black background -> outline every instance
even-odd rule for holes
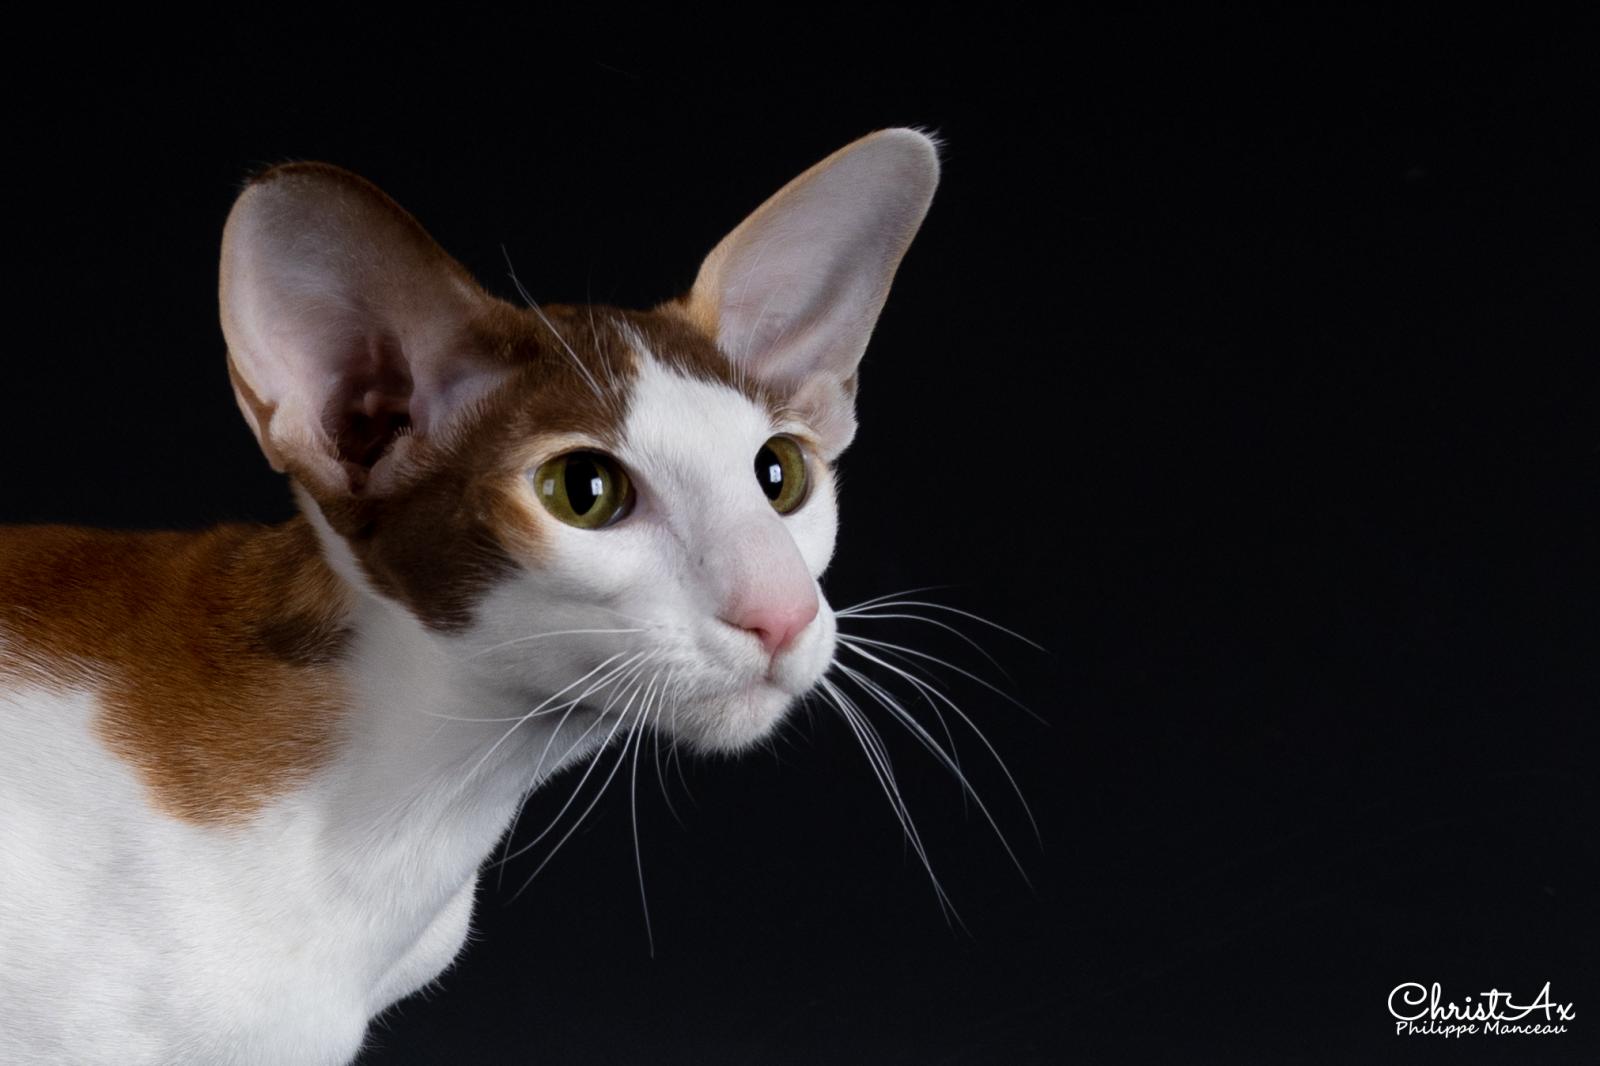
[[[256,166],[297,157],[338,161],[386,187],[494,290],[511,296],[500,245],[539,299],[646,305],[686,288],[704,251],[779,184],[839,145],[882,125],[922,124],[947,139],[943,185],[898,280],[864,367],[860,435],[843,462],[843,534],[827,586],[836,605],[915,586],[1030,635],[1048,655],[963,620],[1012,677],[929,626],[869,623],[996,680],[1049,724],[956,677],[949,686],[1006,759],[1038,816],[1042,845],[978,742],[958,736],[965,766],[1023,859],[1032,890],[946,773],[880,716],[907,800],[966,929],[950,927],[843,723],[823,713],[798,721],[772,753],[688,765],[693,800],[672,777],[676,824],[651,773],[641,779],[638,814],[656,950],[650,957],[638,894],[626,790],[619,788],[515,904],[532,855],[484,882],[474,941],[438,988],[386,1016],[361,1063],[1594,1062],[1600,905],[1594,731],[1600,566],[1600,379],[1596,373],[1595,36],[1574,25],[1397,26],[1378,17],[957,23],[923,13],[912,32],[773,11],[776,27],[737,43],[711,22],[619,39],[620,26],[388,21],[237,23],[200,43],[193,26],[58,29],[21,40],[8,79],[6,418],[0,420],[1,520],[182,527],[290,515],[287,489],[260,457],[231,400],[214,304],[217,239],[238,182]],[[1448,998],[1496,987],[1576,1003],[1577,1021],[1563,1037],[1396,1038],[1385,998],[1401,981],[1441,982]],[[517,839],[552,818],[574,777],[535,798]],[[794,36],[810,43],[802,61],[771,51]]]

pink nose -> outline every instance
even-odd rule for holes
[[[782,602],[762,602],[746,605],[742,604],[725,616],[725,621],[757,636],[768,654],[774,656],[786,648],[807,626],[817,615],[819,607],[815,589],[808,589],[804,596]]]

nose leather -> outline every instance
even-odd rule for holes
[[[726,621],[756,635],[769,655],[776,655],[786,648],[806,627],[817,616],[818,604],[814,589],[808,587],[803,595],[757,602],[743,606],[725,616]]]
[[[776,656],[792,644],[818,614],[819,603],[815,582],[790,534],[775,514],[757,514],[724,527],[720,532],[729,550],[719,556],[715,580],[720,589],[718,615],[724,622],[756,636],[769,656]]]

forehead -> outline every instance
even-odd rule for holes
[[[730,463],[747,464],[752,448],[773,431],[782,412],[739,390],[733,383],[692,375],[645,348],[638,351],[638,363],[619,446],[623,458],[639,469],[664,475],[689,469],[705,472]]]
[[[659,414],[676,406],[683,418],[736,411],[763,412],[769,422],[784,415],[787,397],[744,373],[722,354],[716,343],[669,303],[653,311],[642,312],[595,306],[551,306],[537,312],[520,311],[516,317],[513,361],[520,366],[515,387],[502,394],[504,419],[494,419],[511,437],[578,433],[619,448],[627,438],[643,442],[655,424],[632,421],[638,409]]]
[[[729,394],[765,411],[767,421],[780,417],[785,408],[786,397],[767,383],[752,377],[728,358],[713,340],[681,314],[677,304],[668,304],[652,312],[614,312],[614,323],[635,358],[635,365],[640,373],[636,387],[648,391],[654,397],[679,399]],[[691,388],[692,383],[716,388]]]

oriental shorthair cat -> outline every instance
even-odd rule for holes
[[[479,872],[532,789],[574,762],[612,773],[651,736],[701,751],[737,752],[768,736],[802,695],[826,690],[842,637],[818,582],[834,549],[837,521],[833,464],[854,436],[858,366],[897,269],[928,209],[940,171],[934,142],[918,131],[890,128],[850,144],[786,184],[711,250],[687,294],[647,311],[505,302],[489,294],[404,210],[362,177],[320,162],[279,165],[247,183],[221,236],[220,311],[233,393],[269,464],[288,477],[299,515],[281,526],[226,525],[196,533],[122,533],[70,527],[0,527],[0,1063],[342,1065],[357,1056],[372,1018],[441,975],[467,939]]]

